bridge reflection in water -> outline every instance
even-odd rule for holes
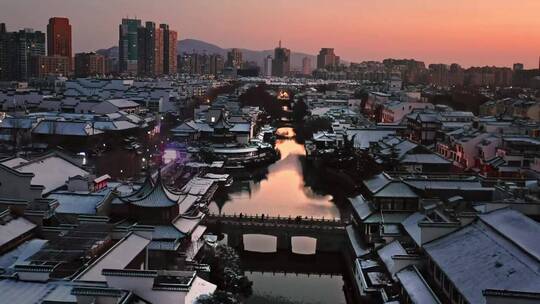
[[[254,295],[247,299],[247,303],[284,303],[288,304],[295,303],[309,304],[316,303],[330,303],[343,304],[347,303],[344,290],[348,289],[348,282],[344,280],[342,275],[345,266],[342,255],[338,253],[319,253],[312,255],[300,255],[285,251],[280,251],[273,253],[258,253],[243,251],[241,255],[241,265],[249,279],[254,282]]]
[[[343,257],[340,253],[320,253],[309,255],[302,255],[296,254],[286,251],[281,250],[273,253],[261,253],[244,251],[240,253],[242,269],[247,272],[255,272],[293,274],[320,275],[336,275],[341,276],[345,267]]]
[[[271,253],[275,253],[278,249],[277,245],[278,238],[272,235],[252,234],[243,234],[243,250],[248,252]],[[291,246],[291,252],[296,254],[311,255],[316,253],[317,244],[317,240],[316,238],[300,236],[294,236],[290,238]]]

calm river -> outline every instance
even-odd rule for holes
[[[332,189],[325,189],[324,184],[319,179],[313,169],[305,165],[305,150],[303,145],[297,143],[293,138],[277,140],[276,147],[281,153],[281,159],[260,172],[254,172],[248,176],[236,177],[234,182],[227,192],[218,195],[210,207],[211,213],[234,214],[280,216],[326,218],[340,218],[344,212],[339,209]],[[248,277],[254,282],[253,289],[255,294],[247,300],[251,304],[281,303],[285,304],[346,303],[345,297],[342,289],[344,282],[341,275],[295,274],[289,274],[266,272],[247,272]],[[248,240],[244,235],[244,245],[247,250],[259,252],[271,252],[275,250],[268,236],[254,236]],[[277,131],[291,134],[295,134],[291,128],[284,128]],[[299,247],[309,247],[315,244],[300,244]],[[274,253],[267,253],[268,259]]]
[[[331,189],[324,189],[315,173],[307,174],[309,169],[305,164],[305,150],[303,145],[297,143],[292,139],[281,139],[276,141],[276,148],[281,152],[281,159],[262,172],[254,172],[253,177],[247,179],[237,178],[226,194],[216,198],[215,202],[210,205],[210,211],[214,213],[230,214],[241,213],[249,215],[263,214],[271,216],[278,216],[330,218],[340,218],[340,212],[335,203],[334,197],[329,194]],[[287,128],[289,134],[293,133],[292,129]]]

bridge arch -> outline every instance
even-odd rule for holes
[[[318,242],[318,238],[314,236],[294,235],[290,237],[291,247],[291,252],[296,254],[307,255],[312,255],[317,253]]]
[[[277,252],[278,248],[278,236],[266,234],[254,233],[247,233],[242,235],[242,242],[243,246],[242,247],[244,251],[263,253],[272,253]]]

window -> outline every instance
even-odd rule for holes
[[[392,210],[392,200],[390,199],[382,199],[380,200],[381,204],[381,209],[384,210]]]

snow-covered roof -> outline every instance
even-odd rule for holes
[[[358,196],[349,199],[353,208],[353,210],[361,220],[365,219],[374,212],[374,210],[371,206],[369,202],[365,200],[365,199],[362,195],[358,195]]]
[[[232,127],[229,131],[231,132],[248,133],[251,131],[251,123],[234,123]]]
[[[133,101],[125,99],[112,99],[106,101],[117,107],[121,109],[124,108],[132,108],[141,106],[137,103]]]
[[[7,223],[0,224],[0,247],[1,247],[19,237],[29,232],[36,227],[36,225],[22,217],[14,219],[10,219]]]
[[[186,195],[185,195],[178,201],[179,209],[179,214],[183,214],[188,211],[190,207],[197,202],[199,198],[199,196],[188,194]]]
[[[375,193],[386,186],[388,184],[392,182],[392,180],[388,175],[384,173],[380,173],[368,179],[363,181],[364,185],[367,187],[370,192]]]
[[[36,120],[32,118],[22,117],[7,117],[0,121],[0,128],[3,129],[28,129],[32,128],[33,124]]]
[[[89,122],[83,121],[68,121],[46,120],[41,120],[31,132],[35,134],[50,135],[77,136],[88,136],[102,134],[103,132],[97,129],[93,128]]]
[[[184,233],[178,230],[175,226],[171,225],[156,225],[152,234],[152,240],[175,240],[181,238],[182,238],[186,235]]]
[[[369,224],[401,224],[406,218],[410,216],[410,212],[374,212],[374,213],[364,220],[363,222]]]
[[[418,196],[408,185],[400,181],[394,181],[384,186],[374,194],[374,197],[387,197],[408,198],[417,198]]]
[[[18,157],[13,157],[15,158],[11,158],[4,160],[2,160],[1,164],[6,166],[10,168],[12,168],[21,164],[28,162],[28,160]]]
[[[5,279],[0,281],[0,293],[2,296],[2,303],[32,304],[37,303],[76,303],[76,297],[71,294],[72,285],[68,282],[64,282],[60,281],[43,283],[22,281],[10,279]]]
[[[138,235],[134,233],[131,233],[117,243],[110,249],[101,256],[92,264],[79,275],[77,276],[76,280],[82,281],[101,282],[105,282],[106,278],[102,274],[102,269],[123,269],[128,266],[131,261],[141,252],[147,247],[150,242],[150,240]]]
[[[99,177],[95,178],[93,182],[95,183],[99,183],[105,181],[112,178],[111,177],[111,176],[107,174],[103,175]]]
[[[236,154],[251,153],[255,153],[258,151],[258,147],[256,147],[250,146],[252,147],[248,147],[224,148],[214,148],[214,153],[221,154]]]
[[[424,279],[416,267],[417,266],[412,265],[396,273],[396,276],[409,297],[412,303],[417,304],[439,304],[441,303],[429,285]]]
[[[14,249],[0,256],[0,268],[5,270],[12,267],[16,264],[19,264],[23,262],[28,258],[39,251],[48,241],[40,239],[33,239],[25,242],[21,244]]]
[[[181,191],[184,193],[199,196],[206,194],[210,188],[215,182],[215,180],[206,178],[195,177],[190,180],[182,187]]]
[[[12,168],[20,172],[35,174],[32,180],[32,184],[37,185],[42,185],[46,188],[42,191],[45,194],[64,186],[70,177],[81,176],[88,176],[89,173],[74,164],[55,154],[52,154],[45,157],[36,159],[16,166]]]
[[[97,208],[104,200],[109,193],[108,191],[93,193],[87,193],[73,192],[62,191],[49,194],[47,197],[48,198],[56,199],[60,205],[54,210],[58,213],[73,214],[96,214]]]
[[[395,130],[389,130],[367,129],[359,129],[355,130],[347,130],[347,135],[349,139],[354,138],[354,146],[361,149],[365,149],[369,148],[371,143],[374,143],[379,141],[385,137],[391,135],[395,134]]]
[[[154,184],[150,177],[147,177],[144,184],[136,191],[125,196],[117,197],[113,203],[127,203],[142,207],[154,208],[169,207],[176,205],[179,199],[182,197],[180,193],[176,193],[167,188],[162,181],[161,177],[159,175],[157,180]]]
[[[402,256],[407,255],[407,253],[400,243],[396,240],[388,244],[377,251],[377,253],[382,262],[385,264],[388,271],[392,276],[401,269],[396,269],[393,257],[396,256]]]
[[[504,209],[506,210],[497,211],[479,215],[480,219],[516,245],[526,251],[540,261],[540,243],[537,237],[540,236],[540,224],[537,222],[525,216],[517,211]]]
[[[199,213],[199,214],[195,216],[191,216],[183,215],[178,217],[173,223],[173,224],[177,229],[185,234],[190,234],[199,224],[203,217],[203,213]]]
[[[485,289],[508,290],[523,292],[540,292],[540,261],[538,236],[540,232],[540,225],[519,212],[508,209],[501,209],[481,216],[473,223],[459,230],[441,238],[425,244],[424,248],[426,252],[469,303],[486,303],[482,293]]]
[[[336,135],[335,133],[331,133],[324,131],[320,131],[313,134],[313,141],[317,141],[322,142],[324,141],[329,142],[335,142],[336,140]]]
[[[204,175],[205,178],[217,180],[222,181],[227,181],[227,179],[231,176],[228,174],[222,174],[208,173]]]
[[[390,154],[393,150],[397,154],[397,158],[400,159],[404,156],[410,151],[416,148],[418,145],[408,140],[404,140],[400,138],[394,137],[389,138],[391,139],[381,141],[380,146],[387,147],[380,152],[383,154]]]
[[[449,164],[452,162],[436,154],[407,154],[401,161],[401,163],[410,164]]]
[[[354,251],[356,257],[360,257],[369,253],[370,252],[368,246],[363,243],[361,237],[354,226],[353,225],[350,225],[346,226],[346,231],[348,235],[349,241],[350,244]]]
[[[416,180],[407,179],[405,182],[410,186],[417,189],[421,190],[438,189],[457,189],[455,190],[462,189],[460,190],[467,189],[477,189],[482,188],[480,181],[476,180],[456,180],[442,179],[438,180],[434,179],[414,179]]]
[[[403,221],[402,224],[405,230],[418,246],[422,246],[421,237],[421,230],[419,226],[418,227],[419,222],[423,220],[425,217],[425,215],[419,212],[416,212]]]

